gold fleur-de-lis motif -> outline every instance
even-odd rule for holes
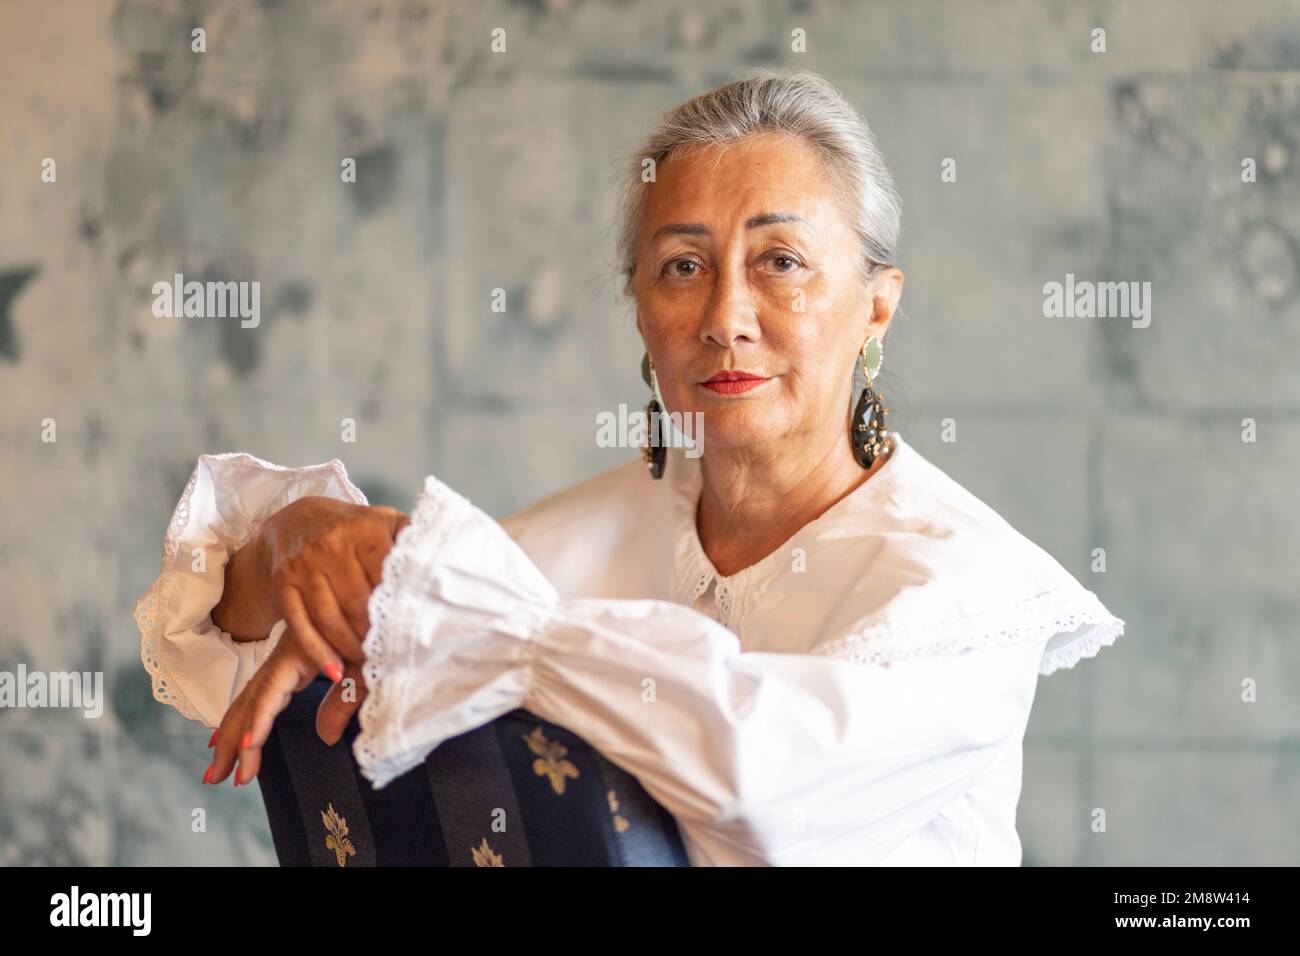
[[[567,778],[577,778],[579,774],[578,768],[565,758],[568,749],[558,742],[548,740],[545,736],[540,725],[522,738],[537,757],[532,766],[537,776],[547,776],[555,793],[563,795]]]
[[[494,852],[488,844],[486,838],[483,838],[479,848],[470,848],[475,865],[479,867],[492,866],[503,867],[504,865],[501,855]]]
[[[630,822],[624,817],[618,813],[619,804],[614,789],[609,789],[607,796],[616,831],[620,833],[625,832],[630,826]]]
[[[346,855],[356,856],[356,851],[348,837],[348,828],[345,819],[338,814],[330,803],[328,807],[328,812],[322,812],[321,816],[328,835],[326,841],[326,848],[334,851],[340,868],[345,866]]]

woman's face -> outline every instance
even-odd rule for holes
[[[902,272],[886,269],[867,288],[859,272],[860,244],[813,149],[793,137],[764,132],[722,150],[709,146],[672,154],[656,168],[656,181],[649,185],[633,283],[638,327],[652,360],[667,412],[703,412],[704,449],[762,450],[764,443],[787,454],[792,439],[810,455],[826,455],[835,434],[850,448],[845,434],[856,355],[869,334],[883,339],[902,289]],[[708,388],[705,383],[719,371],[749,372],[766,380],[744,391]]]

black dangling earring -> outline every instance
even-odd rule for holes
[[[859,396],[850,425],[850,435],[855,458],[864,469],[870,469],[878,457],[888,454],[886,416],[890,410],[884,403],[884,397],[876,392],[872,384],[873,377],[879,372],[883,359],[883,344],[873,335],[864,344],[861,351],[861,367],[866,384]]]
[[[651,390],[651,398],[646,408],[647,430],[647,444],[642,447],[642,453],[653,479],[662,479],[666,460],[667,445],[662,433],[661,414],[661,407],[655,396],[654,366],[647,351],[642,360],[642,378]]]

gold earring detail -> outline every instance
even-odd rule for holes
[[[884,396],[873,388],[873,379],[879,372],[883,362],[883,345],[877,337],[871,336],[863,345],[860,353],[861,367],[866,384],[859,396],[850,425],[850,436],[855,458],[864,469],[871,469],[877,458],[890,453],[885,415],[891,410],[884,403]]]

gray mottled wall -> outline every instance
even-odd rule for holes
[[[1060,559],[1129,624],[1126,638],[1087,666],[1043,680],[1028,736],[1020,824],[1027,863],[1300,863],[1300,766],[1296,573],[1300,563],[1300,13],[1293,2],[1144,2],[635,3],[231,2],[4,0],[0,19],[0,669],[103,670],[111,703],[98,721],[59,710],[0,712],[0,863],[273,863],[257,791],[201,787],[207,732],[151,701],[130,609],[157,571],[162,531],[198,453],[239,448],[290,465],[341,457],[374,500],[408,508],[421,475],[433,471],[498,516],[626,457],[593,443],[595,411],[643,401],[637,338],[611,278],[612,168],[662,110],[753,65],[802,64],[837,82],[873,125],[904,196],[905,315],[891,333],[884,380],[898,427],[920,449]],[[262,325],[154,318],[150,286],[180,270],[191,278],[255,278],[262,286]],[[1152,323],[1043,317],[1043,284],[1065,277],[1151,282]],[[343,156],[358,158],[359,182],[339,182]],[[489,52],[490,28],[507,29],[507,53]],[[192,808],[207,808],[208,833],[190,833]],[[508,313],[489,310],[493,287],[509,291]],[[207,53],[190,52],[191,27],[207,30]],[[342,418],[358,421],[357,443],[340,442]],[[788,52],[793,29],[806,30],[808,53]],[[1107,52],[1090,51],[1092,28],[1107,29]],[[957,182],[939,181],[946,157],[957,160]],[[1258,441],[1242,442],[1242,418],[1256,420]],[[57,181],[41,182],[43,158],[56,159]],[[942,420],[956,421],[957,442],[940,441]],[[1243,158],[1256,160],[1257,182],[1242,182]],[[56,421],[57,442],[40,441],[45,418]],[[1241,702],[1245,678],[1257,682],[1257,702]],[[1107,572],[1089,567],[1097,547],[1106,548]],[[1106,810],[1106,833],[1091,830],[1094,808]]]

